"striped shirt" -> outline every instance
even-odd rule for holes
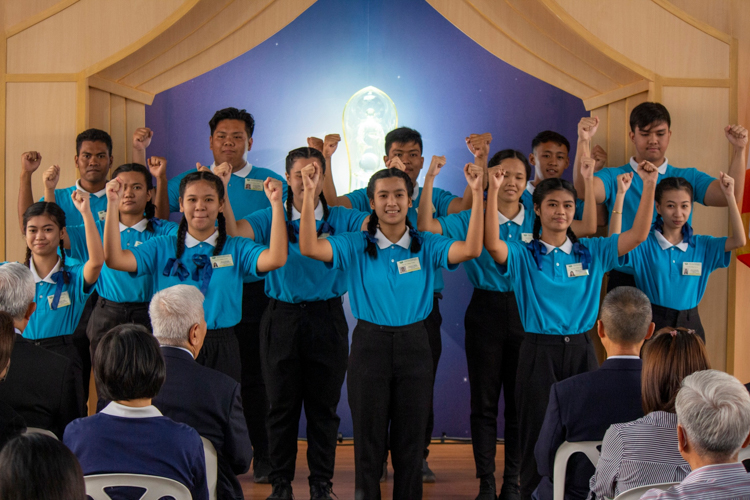
[[[612,498],[623,492],[636,487],[652,484],[682,481],[690,472],[690,467],[679,453],[677,437],[677,414],[660,411],[655,411],[635,421],[611,425],[605,434],[602,445],[601,456],[594,475],[590,481],[590,488],[596,500],[600,500],[605,497]]]
[[[678,485],[673,486],[666,491],[650,490],[642,496],[640,500],[750,500],[750,476],[741,463],[730,463],[704,466],[692,472]]]

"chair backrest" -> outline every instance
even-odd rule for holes
[[[669,483],[663,483],[648,485],[637,487],[623,492],[616,496],[614,500],[639,500],[648,490],[653,489],[658,489],[664,491],[675,485],[680,484],[679,482],[671,482]]]
[[[575,453],[584,453],[595,467],[597,465],[600,455],[598,447],[601,445],[602,441],[593,441],[571,442],[566,441],[557,450],[555,457],[553,476],[553,500],[564,500],[566,472],[568,459]]]
[[[105,488],[123,486],[144,488],[146,490],[140,500],[158,500],[167,496],[172,497],[176,500],[192,500],[191,494],[186,486],[174,480],[162,477],[136,474],[102,474],[96,475],[84,476],[86,487],[86,493],[94,500],[111,500],[110,496],[105,493]]]
[[[218,475],[218,460],[217,453],[212,443],[206,437],[201,437],[203,444],[206,468],[206,477],[209,496],[209,500],[216,500],[217,496],[216,495]]]
[[[33,427],[28,427],[27,426],[26,431],[27,434],[34,433],[42,434],[53,438],[57,440],[58,439],[56,435],[51,431],[45,429]]]

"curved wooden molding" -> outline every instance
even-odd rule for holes
[[[719,30],[716,28],[696,18],[680,8],[676,6],[668,0],[650,0],[653,2],[680,19],[709,35],[727,44],[731,44],[733,39],[731,35]]]
[[[66,9],[80,0],[62,0],[54,5],[34,15],[29,17],[5,30],[5,37],[8,38],[17,34],[49,18]]]

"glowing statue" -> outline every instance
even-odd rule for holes
[[[346,145],[349,161],[349,191],[366,187],[370,177],[375,172],[383,168],[384,144],[386,134],[397,127],[398,119],[395,105],[388,95],[375,87],[369,86],[355,93],[349,100],[345,106],[343,117],[344,140]]]

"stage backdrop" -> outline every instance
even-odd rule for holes
[[[463,141],[469,133],[492,132],[491,154],[503,148],[514,148],[529,154],[532,137],[546,128],[560,132],[575,145],[577,121],[586,114],[581,100],[510,66],[480,47],[422,0],[380,0],[374,1],[320,0],[280,32],[247,53],[210,72],[167,91],[157,94],[152,106],[146,106],[146,125],[154,130],[154,138],[147,154],[167,157],[170,177],[195,166],[196,162],[211,164],[208,121],[216,110],[229,106],[246,108],[256,119],[253,148],[248,155],[249,162],[283,174],[285,153],[294,148],[306,145],[306,137],[342,132],[342,114],[347,100],[357,91],[371,84],[389,95],[398,110],[398,124],[420,130],[424,141],[425,173],[432,155],[446,155],[448,162],[435,184],[460,196],[466,186],[461,167],[472,158]],[[443,350],[435,385],[435,436],[469,438],[469,389],[464,348],[464,314],[473,290],[462,268],[455,272],[444,272],[446,287],[441,305]],[[342,142],[332,162],[339,195],[347,192],[348,180],[346,147]],[[339,408],[342,435],[353,435],[345,384]],[[351,330],[356,322],[345,305]],[[501,402],[498,436],[502,437],[502,406]],[[300,426],[300,436],[305,436],[304,419]],[[569,179],[572,167],[565,174]]]

